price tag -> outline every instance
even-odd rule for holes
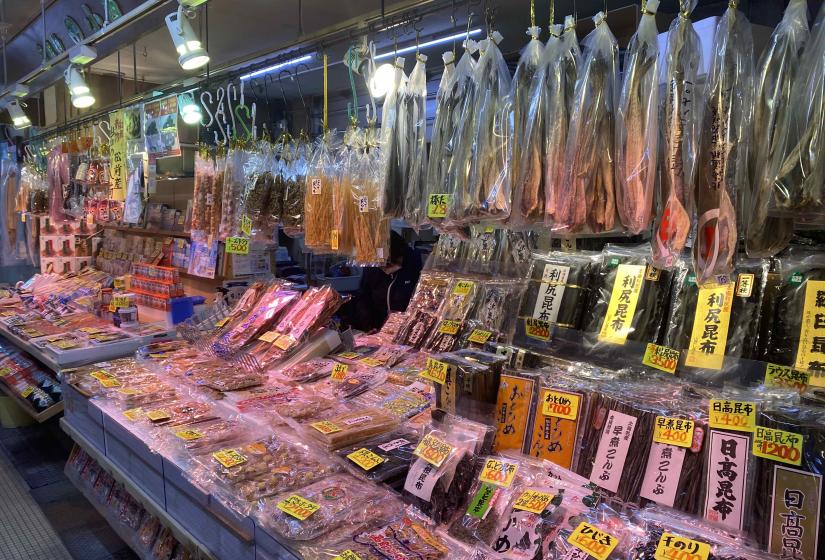
[[[0,377],[4,377],[7,376],[12,373],[12,372],[11,368],[5,366],[1,368],[0,369]]]
[[[798,466],[801,464],[801,458],[804,438],[801,434],[775,429],[768,428],[760,426],[756,426],[752,446],[752,451],[755,456]]]
[[[769,363],[766,364],[765,381],[765,385],[769,387],[786,387],[803,393],[806,389],[810,382],[810,374],[805,371],[790,367]]]
[[[231,317],[224,317],[215,323],[215,326],[219,328],[223,327],[225,325],[229,322],[230,318]]]
[[[549,416],[572,420],[576,420],[578,414],[580,402],[580,396],[574,394],[550,390],[545,390],[542,404],[542,412],[545,416]]]
[[[360,556],[351,550],[348,549],[342,552],[337,556],[331,560],[362,560]]]
[[[316,195],[320,195],[322,187],[322,180],[318,177],[313,177],[311,180],[311,194]]]
[[[654,430],[653,441],[655,442],[689,448],[692,447],[695,423],[691,420],[661,416],[656,416],[654,426]]]
[[[133,422],[144,416],[144,412],[142,408],[133,408],[135,409],[130,409],[123,412],[123,415],[128,419]]]
[[[426,368],[419,375],[424,378],[442,385],[446,382],[449,366],[445,363],[428,357]]]
[[[438,332],[450,335],[455,335],[459,332],[461,325],[461,321],[449,320],[443,320],[440,324]]]
[[[167,410],[158,409],[146,412],[146,417],[153,422],[158,422],[167,420],[171,419],[171,415]]]
[[[606,560],[618,544],[618,539],[614,536],[591,525],[582,521],[567,539],[568,543],[577,548],[594,557],[598,560]]]
[[[200,432],[195,430],[187,429],[175,431],[175,436],[185,441],[191,441],[195,440],[200,439],[205,435]]]
[[[225,243],[225,252],[229,254],[248,255],[249,251],[249,237],[227,237]]]
[[[347,455],[349,459],[366,471],[370,470],[376,466],[384,462],[385,459],[366,448],[361,448]]]
[[[122,384],[114,377],[104,378],[99,380],[100,385],[106,388],[111,388],[118,387]]]
[[[478,329],[474,329],[468,339],[469,342],[480,344],[484,344],[492,337],[492,332]]]
[[[163,359],[168,357],[169,356],[165,353],[151,353],[150,355],[149,353],[149,358],[156,359]]]
[[[708,560],[710,552],[710,547],[708,544],[678,536],[670,533],[663,533],[658,543],[654,556],[655,560]]]
[[[664,346],[648,343],[646,349],[642,362],[643,364],[671,374],[675,373],[679,358],[680,351]]]
[[[111,305],[116,308],[122,308],[129,307],[130,305],[129,297],[125,295],[112,295]]]
[[[32,386],[27,386],[21,393],[21,397],[25,399],[26,398],[27,398],[32,394],[34,390]]]
[[[104,332],[102,329],[93,327],[84,327],[79,329],[77,329],[81,332],[83,332],[87,334],[94,334]]]
[[[714,428],[750,432],[754,432],[756,421],[756,408],[755,403],[742,401],[711,399],[709,402],[709,427]]]
[[[333,251],[337,251],[339,248],[339,231],[336,229],[332,229],[330,236],[330,246]]]
[[[368,196],[358,196],[357,199],[359,213],[367,213],[369,210],[369,200]]]
[[[56,341],[55,346],[63,350],[74,348],[78,346],[78,342],[74,341],[61,340],[61,341]]]
[[[247,458],[234,449],[223,449],[212,454],[213,458],[226,468],[229,468],[243,464],[247,462]]]
[[[240,223],[240,229],[243,234],[248,237],[251,236],[252,230],[252,220],[246,215],[242,215]]]
[[[268,343],[272,343],[279,335],[280,334],[275,331],[268,331],[259,337],[258,339],[264,342]]]
[[[440,467],[449,456],[454,447],[430,433],[423,437],[414,451],[413,454],[421,458],[436,467]]]
[[[427,217],[432,218],[445,218],[447,215],[449,203],[451,199],[451,194],[442,194],[438,193],[429,195],[428,200]]]
[[[485,482],[506,488],[509,488],[513,481],[518,469],[518,465],[494,458],[490,458],[486,460],[479,477],[480,481]]]
[[[135,395],[142,394],[142,390],[134,388],[123,388],[118,390],[118,393],[125,394],[123,395],[131,396]]]
[[[457,282],[453,290],[453,295],[463,296],[467,296],[472,290],[474,286],[474,282],[465,280]]]
[[[529,337],[546,342],[550,340],[550,323],[544,320],[531,318],[525,318],[525,334]]]
[[[344,352],[336,355],[339,358],[352,360],[360,358],[360,354],[353,352]]]
[[[305,520],[314,513],[320,509],[320,505],[305,499],[297,495],[291,495],[291,496],[277,504],[278,509],[301,521]]]
[[[550,494],[534,490],[526,490],[519,496],[513,506],[513,509],[531,512],[537,514],[541,514],[553,500],[554,496]]]
[[[348,365],[339,363],[337,363],[333,368],[331,378],[336,381],[344,381],[348,370]]]
[[[329,421],[321,421],[310,424],[316,430],[325,435],[335,433],[341,431],[341,428],[335,424]]]
[[[383,365],[383,362],[375,358],[370,357],[366,357],[358,361],[362,364],[368,367],[377,367]]]

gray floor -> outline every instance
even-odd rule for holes
[[[117,535],[64,475],[63,469],[72,445],[71,440],[61,431],[56,418],[43,424],[14,429],[0,428],[0,505],[0,560],[132,560],[138,558]]]

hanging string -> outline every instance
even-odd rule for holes
[[[328,56],[326,52],[324,52],[323,57],[323,131],[325,134],[328,130]]]
[[[550,6],[549,19],[550,25],[551,29],[554,24],[555,20],[555,0],[551,0],[550,2]]]
[[[531,27],[535,27],[535,1],[531,0],[530,5],[530,25]]]

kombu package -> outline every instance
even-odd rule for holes
[[[411,430],[401,428],[337,451],[337,455],[347,462],[347,468],[358,475],[366,478],[372,482],[386,484],[399,490],[405,479],[411,463],[414,458],[413,453],[421,435]]]
[[[441,410],[480,422],[486,423],[490,421],[496,402],[504,360],[501,356],[480,351],[464,350],[453,353],[436,355],[435,358],[448,366],[444,384],[435,383],[436,397],[436,407]]]
[[[520,451],[524,451],[529,441],[530,425],[536,404],[536,397],[541,379],[538,372],[507,371],[501,375],[496,402],[494,419],[496,428],[493,450],[497,452],[511,449]]]

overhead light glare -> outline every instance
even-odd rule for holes
[[[391,64],[386,63],[379,66],[376,70],[373,76],[369,77],[369,86],[371,95],[377,99],[383,98],[390,90],[393,87],[395,78],[395,67]]]
[[[184,70],[193,70],[208,64],[210,58],[208,54],[188,20],[185,14],[183,4],[176,11],[166,16],[165,20],[176,50],[179,55],[179,63]]]
[[[9,102],[7,106],[7,109],[12,120],[14,128],[21,130],[30,127],[32,123],[28,117],[25,114],[19,101],[15,99]]]
[[[267,74],[276,70],[310,60],[315,56],[312,54],[308,54],[303,56],[270,66],[242,76],[239,79],[243,81],[262,75]]]
[[[448,42],[465,38],[469,36],[473,36],[482,32],[481,28],[477,28],[469,31],[455,34],[439,38],[426,42],[396,50],[374,56],[374,60],[379,60],[393,57],[407,53],[412,52]]]
[[[202,115],[200,106],[197,103],[191,93],[183,93],[178,98],[178,102],[179,112],[183,121],[187,124],[191,125],[198,124],[201,120]]]

